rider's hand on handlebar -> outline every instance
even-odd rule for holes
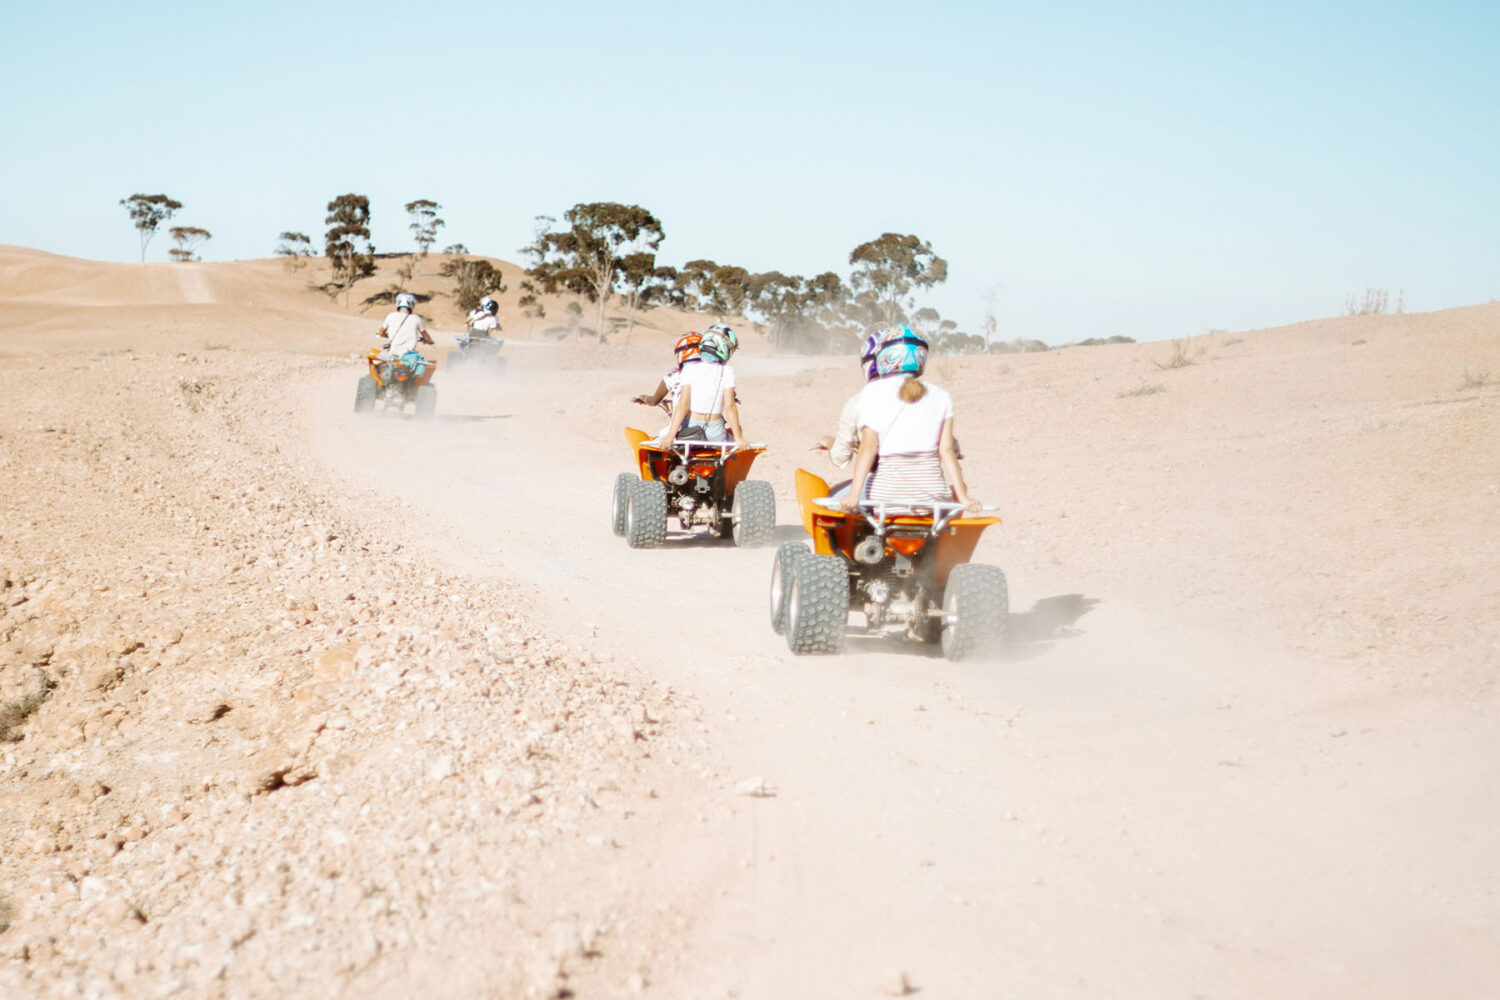
[[[825,451],[830,450],[833,443],[833,437],[830,435],[824,435],[816,441],[810,450]]]

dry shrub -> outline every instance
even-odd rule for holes
[[[1165,361],[1153,360],[1153,364],[1160,370],[1168,370],[1181,368],[1194,364],[1206,352],[1206,346],[1200,345],[1195,349],[1190,349],[1187,340],[1174,340],[1173,345],[1173,352]]]
[[[1484,368],[1471,372],[1466,365],[1463,374],[1463,379],[1459,387],[1460,390],[1467,390],[1483,388],[1493,383],[1488,369]]]
[[[26,720],[47,700],[51,693],[51,687],[44,685],[18,699],[0,707],[0,742],[15,742],[21,739],[20,729]]]
[[[1131,389],[1121,391],[1117,394],[1117,398],[1125,398],[1152,395],[1162,392],[1165,388],[1162,383],[1149,383],[1142,379],[1139,385]]]

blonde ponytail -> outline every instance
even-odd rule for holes
[[[907,403],[914,403],[922,399],[927,391],[927,387],[916,377],[914,376],[905,380],[899,392],[900,399]]]

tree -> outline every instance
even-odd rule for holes
[[[306,258],[314,256],[309,236],[299,232],[283,231],[278,238],[278,244],[274,252],[274,256],[285,257],[288,271],[295,271],[305,264]]]
[[[625,255],[620,261],[619,290],[627,308],[625,342],[629,342],[637,310],[648,310],[669,300],[675,288],[677,273],[672,267],[656,267],[654,254],[644,252]]]
[[[886,233],[879,238],[860,245],[851,252],[849,262],[855,269],[850,280],[857,293],[857,300],[867,293],[866,303],[882,322],[897,323],[911,304],[908,297],[913,288],[927,289],[947,279],[947,262],[934,253],[930,244],[913,235]]]
[[[425,257],[436,240],[437,230],[445,225],[445,221],[436,216],[442,207],[437,203],[424,198],[405,204],[405,210],[413,220],[409,226],[414,235],[414,240],[418,247],[420,256]]]
[[[519,288],[523,293],[518,300],[518,304],[521,308],[522,312],[528,319],[528,335],[535,321],[546,317],[546,309],[538,297],[536,288],[530,280],[524,280],[520,282]]]
[[[556,232],[539,229],[534,242],[522,250],[532,262],[529,273],[541,289],[549,293],[565,289],[597,304],[596,334],[601,343],[604,338],[604,310],[617,282],[623,257],[632,253],[653,253],[664,235],[661,224],[651,213],[639,206],[604,202],[576,204],[563,215],[567,229]]]
[[[169,255],[175,262],[188,262],[198,260],[196,253],[197,248],[210,239],[212,234],[204,229],[193,227],[173,227],[169,232],[177,247],[169,251]]]
[[[461,256],[456,256],[443,264],[440,270],[440,275],[453,278],[455,282],[453,296],[455,302],[465,313],[476,309],[484,295],[497,295],[506,291],[502,270],[486,260],[476,260]]]
[[[684,308],[691,307],[697,311],[704,312],[708,311],[713,287],[713,276],[720,266],[715,261],[708,259],[698,259],[687,262],[678,272],[677,285]]]
[[[751,294],[751,275],[745,268],[731,265],[721,265],[710,275],[711,289],[708,299],[709,308],[720,322],[727,317],[742,315]]]
[[[368,198],[362,195],[344,194],[329,202],[325,222],[329,227],[325,235],[325,255],[330,261],[335,285],[346,292],[358,281],[375,273],[374,248],[371,242],[369,229],[370,211]]]
[[[133,224],[139,233],[141,248],[141,262],[144,263],[147,245],[154,236],[162,223],[171,219],[174,214],[183,207],[181,203],[163,194],[147,195],[138,193],[120,201],[121,205],[126,207]]]

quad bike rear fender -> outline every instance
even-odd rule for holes
[[[625,433],[627,443],[635,454],[640,474],[643,480],[665,480],[674,453],[669,449],[644,444],[653,436],[644,430],[627,427]],[[732,498],[735,487],[746,479],[756,457],[766,450],[763,446],[751,445],[730,453],[722,460],[725,498]],[[692,454],[689,464],[696,474],[712,475],[712,468],[720,464],[718,456],[709,450]]]
[[[370,376],[383,389],[387,386],[387,382],[382,378],[381,371],[382,365],[379,356],[383,349],[379,348],[372,348],[367,355]],[[409,380],[413,387],[425,385],[430,382],[435,372],[436,360],[424,357],[424,371],[420,374]],[[398,378],[396,381],[409,381]]]
[[[913,557],[936,543],[933,580],[939,591],[943,588],[953,567],[969,561],[985,528],[1001,521],[999,517],[958,517],[951,520],[932,538],[921,544],[917,535],[930,532],[935,520],[930,516],[900,516],[891,517],[884,522],[891,531],[886,543],[887,556],[893,553],[891,537],[903,548],[905,556]],[[799,467],[796,471],[797,495],[804,528],[812,538],[815,551],[821,555],[837,555],[853,562],[853,548],[871,532],[869,522],[862,514],[827,509],[812,502],[829,496],[828,484],[820,477]]]

